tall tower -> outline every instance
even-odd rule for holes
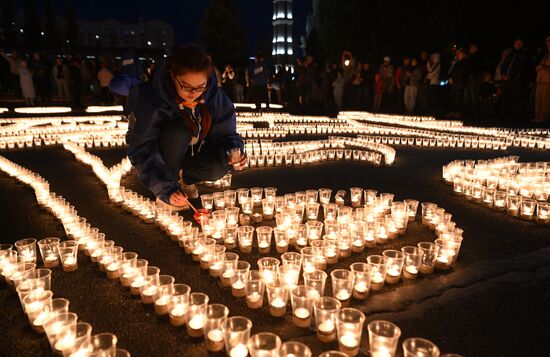
[[[273,28],[272,53],[274,64],[293,69],[293,49],[292,26],[293,22],[292,7],[292,0],[273,0],[273,16],[272,20]]]

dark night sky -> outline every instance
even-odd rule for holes
[[[138,18],[163,20],[174,26],[176,38],[176,43],[183,43],[197,40],[198,32],[198,27],[208,0],[170,0],[92,0],[73,0],[72,3],[77,13],[78,18],[84,20],[102,20],[110,18],[124,22],[137,22]],[[232,0],[241,11],[241,21],[245,29],[249,51],[253,53],[257,41],[270,41],[272,28],[271,22],[272,14],[272,0]],[[300,37],[305,31],[306,17],[311,10],[312,0],[293,0],[294,28],[294,42],[299,42]],[[68,0],[53,0],[55,12],[59,15],[63,15],[63,4]],[[20,9],[23,8],[24,0],[16,0],[13,4]],[[39,12],[43,12],[42,5],[43,1],[35,1]]]

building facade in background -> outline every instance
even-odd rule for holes
[[[292,0],[273,0],[273,15],[272,20],[273,28],[272,55],[273,61],[276,66],[283,66],[286,68],[293,68],[294,60],[294,47],[292,33],[293,18],[292,11]]]

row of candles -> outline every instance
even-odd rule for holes
[[[253,356],[311,356],[311,351],[305,344],[290,341],[283,344],[278,336],[270,333],[260,333],[249,337],[252,325],[251,320],[240,316],[230,317],[228,308],[220,304],[209,304],[208,295],[201,293],[192,293],[188,285],[174,283],[174,278],[168,275],[160,275],[160,269],[150,266],[134,252],[124,252],[96,229],[92,229],[76,213],[67,202],[51,194],[51,201],[43,199],[39,201],[57,215],[64,225],[81,227],[65,227],[72,240],[61,242],[56,238],[43,239],[38,244],[44,265],[54,268],[61,261],[66,272],[76,269],[77,250],[84,250],[91,260],[99,264],[99,269],[105,271],[109,279],[119,279],[122,285],[130,288],[132,294],[140,295],[143,303],[154,304],[156,314],[169,316],[171,324],[178,326],[186,325],[188,334],[193,337],[204,336],[208,351],[221,351],[225,346],[228,356],[245,356],[249,353]],[[269,263],[259,263],[260,271],[249,271],[250,265],[236,257],[233,277],[244,277],[243,268],[248,273],[240,288],[238,279],[228,278],[236,296],[245,290],[253,290],[247,297],[247,304],[259,307],[258,302],[263,300],[263,289],[266,284],[273,314],[281,316],[281,307],[279,301],[290,294],[293,302],[293,319],[300,327],[310,327],[314,303],[317,328],[324,341],[338,339],[340,351],[352,356],[358,354],[365,317],[361,311],[351,308],[343,308],[339,299],[328,297],[321,297],[316,288],[306,285],[290,287],[274,281],[266,282]],[[55,352],[68,356],[94,355],[95,351],[107,355],[116,349],[116,336],[109,334],[91,335],[91,325],[79,322],[76,314],[68,312],[68,302],[64,299],[52,299],[52,291],[39,284],[32,284],[37,289],[23,290],[32,279],[17,290],[27,292],[21,298],[32,325],[36,329],[43,327]],[[395,353],[400,332],[389,337],[383,327],[392,323],[385,321],[375,321],[369,324],[370,351],[374,354],[384,352],[391,356]],[[404,341],[403,347],[412,357],[428,351],[438,357],[439,351],[433,343],[423,339],[413,338]],[[36,239],[24,239],[16,242],[20,260],[27,264],[37,260]],[[14,255],[11,247],[2,246],[2,273],[9,276],[10,281],[17,279],[9,263]],[[1,168],[25,182],[34,181],[23,169],[2,158]],[[288,281],[287,274],[296,267],[296,257],[288,256],[282,259],[289,264],[284,280]],[[219,275],[226,278],[231,261],[223,263],[226,267]],[[35,186],[43,189],[41,180],[34,175]],[[334,270],[333,282],[338,280],[342,271]],[[62,204],[65,206],[64,215],[54,208]],[[323,356],[337,356],[337,351],[327,351]],[[11,166],[11,170],[6,170],[6,166]],[[117,351],[126,355],[127,351]]]
[[[37,242],[35,238],[26,238],[15,242],[16,251],[11,244],[0,244],[0,272],[8,285],[16,290],[22,307],[34,331],[40,334],[45,332],[53,352],[65,356],[92,356],[103,355],[124,357],[131,355],[125,350],[117,348],[117,337],[110,333],[101,333],[92,335],[92,327],[89,323],[78,321],[78,315],[69,311],[69,300],[62,298],[54,298],[51,289],[51,283],[52,271],[48,268],[54,268],[62,261],[64,271],[74,271],[77,265],[76,260],[76,252],[78,245],[73,241],[60,242],[59,238],[46,238]],[[37,244],[40,251],[44,268],[36,269],[37,263]]]
[[[431,117],[408,117],[393,115],[373,114],[365,112],[341,112],[337,119],[321,121],[319,117],[297,117],[281,114],[266,113],[261,116],[248,116],[240,115],[238,119],[239,123],[251,123],[263,121],[269,123],[269,128],[243,128],[241,135],[248,138],[284,137],[289,134],[305,135],[348,134],[381,134],[381,140],[392,140],[397,144],[406,144],[411,145],[409,137],[413,137],[415,145],[430,146],[443,146],[503,150],[510,146],[514,146],[527,148],[550,149],[550,141],[547,136],[549,131],[542,129],[527,131],[497,128],[465,127],[462,122],[456,121],[435,120]],[[395,135],[399,135],[396,141]]]
[[[274,142],[271,140],[245,140],[245,151],[250,156],[254,155],[259,156],[263,155],[268,156],[279,157],[282,162],[283,155],[286,159],[289,154],[304,154],[309,152],[320,153],[326,151],[329,159],[354,159],[359,158],[359,154],[353,156],[353,150],[349,149],[343,150],[347,147],[365,149],[375,152],[371,156],[383,157],[385,165],[391,165],[395,159],[396,150],[391,147],[380,143],[367,142],[367,140],[342,137],[329,136],[327,140],[307,141]],[[363,150],[354,150],[359,153]],[[377,153],[381,155],[374,155]]]
[[[501,212],[506,212],[510,215],[528,221],[534,221],[540,224],[550,224],[550,203],[548,199],[550,195],[550,166],[547,162],[527,163],[518,163],[519,157],[515,156],[510,156],[489,160],[481,160],[477,162],[473,160],[456,160],[443,167],[443,178],[448,184],[453,185],[453,192],[457,195],[463,196],[467,200]]]
[[[154,207],[152,202],[143,205],[147,200],[128,190],[119,190],[122,205],[143,219],[148,212],[149,223],[155,221],[168,232],[172,240],[178,240],[180,245],[214,277],[219,277],[223,285],[231,287],[232,294],[237,297],[246,297],[247,306],[257,309],[263,306],[264,293],[267,289],[270,314],[277,316],[285,316],[289,295],[293,306],[293,322],[299,326],[310,327],[312,320],[315,300],[320,298],[331,299],[341,305],[348,305],[352,296],[363,300],[367,297],[369,289],[381,289],[386,281],[392,285],[400,280],[402,274],[405,279],[414,279],[419,273],[430,273],[435,268],[448,269],[459,253],[461,238],[455,235],[454,223],[450,221],[450,215],[430,203],[423,204],[423,222],[442,232],[441,239],[435,243],[423,242],[417,247],[404,247],[402,251],[384,251],[382,256],[370,256],[367,263],[355,263],[350,270],[340,269],[332,272],[333,297],[324,297],[327,274],[319,268],[319,262],[329,259],[305,246],[297,253],[287,252],[282,255],[283,265],[275,258],[263,258],[258,261],[259,270],[250,270],[250,264],[239,260],[238,255],[225,250],[236,247],[236,240],[239,240],[241,252],[250,252],[254,228],[250,226],[237,226],[239,207],[234,207],[238,196],[243,212],[252,213],[255,202],[261,202],[264,216],[272,218],[277,209],[288,211],[289,205],[294,207],[303,206],[309,199],[309,204],[316,204],[319,211],[318,195],[325,204],[330,205],[331,191],[327,189],[317,190],[283,196],[283,207],[277,207],[275,203],[278,199],[275,188],[255,188],[216,192],[212,195],[202,195],[201,200],[204,207],[212,209],[215,204],[224,208],[202,218],[202,232],[176,214],[165,209]],[[389,202],[397,216],[400,211],[406,222],[416,216],[417,201],[411,200],[407,201],[414,213],[398,202],[392,202],[394,196],[389,193],[377,198],[376,192],[354,188],[351,192],[353,207],[361,206],[361,198],[365,196],[365,202]],[[258,245],[267,254],[271,245],[272,227],[265,226],[256,228]],[[325,209],[325,217],[332,216],[343,223],[349,219],[350,208],[333,204]],[[304,264],[304,285],[297,285],[303,260]],[[331,245],[337,259],[340,254],[340,242],[335,242]],[[450,224],[453,232],[445,231],[445,225],[432,217],[438,217]],[[322,223],[312,220],[310,226],[316,226],[320,238],[322,231]],[[339,192],[334,198],[343,205],[343,193]],[[277,245],[278,251],[281,246],[285,245],[288,251],[288,236],[284,238],[284,244]],[[221,234],[214,231],[216,226],[225,225]],[[303,299],[292,298],[301,291]],[[216,244],[223,236],[224,246]],[[316,299],[310,299],[311,292],[315,292]],[[337,324],[331,319],[334,330]],[[147,207],[145,212],[139,207]],[[273,206],[267,203],[273,200]],[[320,242],[324,240],[312,239]]]
[[[249,309],[258,309],[264,307],[264,296],[267,294],[270,315],[277,317],[285,316],[289,299],[292,307],[292,320],[295,325],[302,328],[314,327],[321,342],[338,341],[340,350],[351,356],[358,354],[364,318],[360,311],[349,307],[352,297],[359,300],[366,299],[370,290],[381,290],[385,283],[396,284],[401,279],[415,279],[419,273],[431,273],[435,268],[447,269],[457,256],[461,241],[448,232],[447,237],[434,243],[422,242],[416,247],[405,247],[400,251],[387,249],[381,256],[370,255],[365,263],[353,263],[350,270],[338,269],[331,271],[333,297],[324,296],[327,274],[323,270],[329,260],[323,253],[314,251],[313,246],[301,248],[300,253],[286,252],[281,255],[282,264],[278,259],[267,257],[257,260],[258,270],[251,270],[251,265],[247,262],[239,260],[239,255],[228,251],[228,244],[234,246],[238,236],[241,253],[250,253],[254,227],[235,225],[223,229],[224,246],[217,244],[220,239],[215,239],[216,234],[206,221],[212,218],[202,218],[202,233],[188,221],[183,221],[180,217],[175,219],[179,224],[175,225],[170,217],[178,216],[160,209],[158,224],[166,230],[174,241],[178,241],[180,246],[198,262],[201,268],[209,271],[211,276],[221,279],[221,284],[231,288],[232,296],[244,298]],[[260,253],[269,254],[272,227],[263,226],[256,229]],[[387,346],[371,348],[371,353],[385,352],[392,357],[397,343],[398,335],[393,350]],[[424,219],[429,220],[430,215],[435,215],[435,204],[424,204]],[[277,252],[282,245],[288,248],[289,242],[278,242]],[[223,215],[225,211],[214,211],[211,217]],[[299,285],[300,272],[303,267],[303,284]],[[339,254],[337,245],[333,245],[336,260]],[[231,218],[223,217],[224,224]],[[377,321],[383,325],[388,322]],[[232,231],[231,236],[226,233]]]

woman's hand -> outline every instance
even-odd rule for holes
[[[180,192],[180,191],[176,191],[170,195],[169,200],[170,204],[174,206],[184,206],[188,205],[188,203],[187,196]]]
[[[243,170],[247,163],[247,157],[245,153],[241,152],[240,151],[240,155],[236,156],[237,157],[230,155],[228,162],[229,165],[233,165],[233,168],[238,171]]]

